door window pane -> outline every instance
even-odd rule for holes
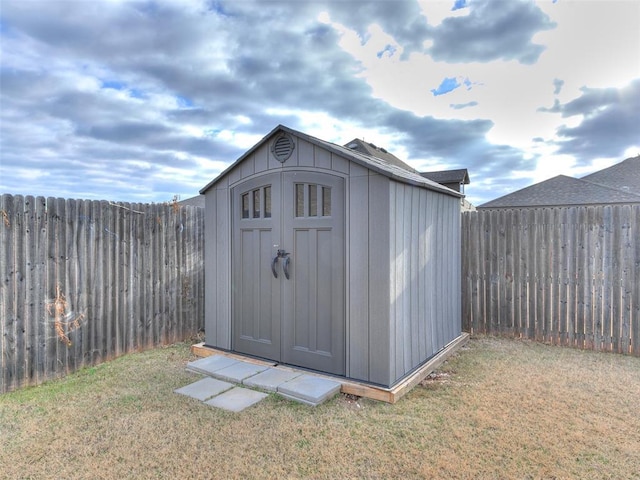
[[[309,185],[309,216],[314,217],[312,216],[317,216],[317,185]]]
[[[241,198],[242,208],[242,218],[249,218],[249,193],[244,193]]]
[[[253,218],[260,218],[260,189],[258,189],[253,191]]]
[[[266,218],[270,218],[271,216],[271,186],[266,186],[264,189],[264,217]]]
[[[322,187],[322,216],[330,216],[331,214],[331,188],[327,187]]]
[[[295,184],[295,213],[296,217],[304,217],[304,184]]]

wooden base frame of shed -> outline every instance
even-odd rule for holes
[[[393,404],[423,380],[468,342],[470,334],[463,332],[459,336],[448,344],[443,349],[413,372],[392,387],[387,388],[359,382],[349,379],[339,379],[342,384],[341,392]],[[247,356],[206,346],[204,342],[192,345],[191,350],[193,354],[199,357],[207,357],[213,355],[222,355],[252,363],[268,366],[276,365],[277,363]],[[335,380],[336,377],[321,374],[313,371],[314,375]]]

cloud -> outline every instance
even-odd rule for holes
[[[536,110],[539,112],[550,113],[559,113],[562,111],[562,107],[559,100],[556,98],[552,107],[540,107]]]
[[[328,3],[331,19],[355,31],[360,38],[362,43],[366,43],[369,39],[369,29],[372,24],[378,25],[399,44],[403,47],[402,59],[406,61],[411,53],[424,51],[423,44],[429,37],[429,29],[426,18],[418,2],[406,1],[397,2],[393,1],[351,0],[347,1],[336,1]]]
[[[621,158],[630,147],[640,147],[640,79],[636,79],[622,89],[607,88],[601,89],[583,87],[581,96],[559,107],[563,117],[583,116],[581,122],[575,127],[562,126],[556,131],[561,140],[557,144],[559,153],[575,155],[581,165],[599,157],[612,158]]]
[[[459,104],[450,104],[450,108],[454,109],[455,110],[460,110],[466,108],[473,107],[478,105],[478,101],[472,101],[467,103]]]
[[[532,37],[538,32],[554,28],[556,24],[532,2],[515,0],[510,2],[488,1],[474,1],[469,3],[470,15],[446,18],[441,24],[429,31],[434,43],[428,51],[435,60],[451,62],[487,62],[497,60],[515,60],[524,64],[533,64],[544,50],[544,46],[532,42]]]
[[[553,80],[554,90],[554,95],[559,95],[565,82],[562,80],[557,78]]]

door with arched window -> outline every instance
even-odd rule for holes
[[[232,189],[233,207],[232,278],[233,326],[233,350],[289,364],[341,375],[345,374],[345,295],[344,179],[337,176],[314,172],[287,171],[268,174],[246,181]]]

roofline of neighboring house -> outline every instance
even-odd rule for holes
[[[561,208],[584,207],[593,207],[611,205],[635,205],[640,204],[640,199],[637,201],[615,201],[603,203],[602,202],[596,203],[585,203],[567,204],[539,205],[517,206],[497,206],[491,207],[477,206],[476,210],[509,210],[538,209]]]
[[[456,169],[436,171],[432,171],[420,172],[421,175],[431,179],[432,178],[428,176],[433,176],[438,177],[440,176],[445,177],[438,180],[439,181],[449,183],[459,182],[461,184],[466,185],[470,184],[470,180],[467,168],[462,168],[460,169]],[[454,176],[453,173],[459,173],[459,175]]]

